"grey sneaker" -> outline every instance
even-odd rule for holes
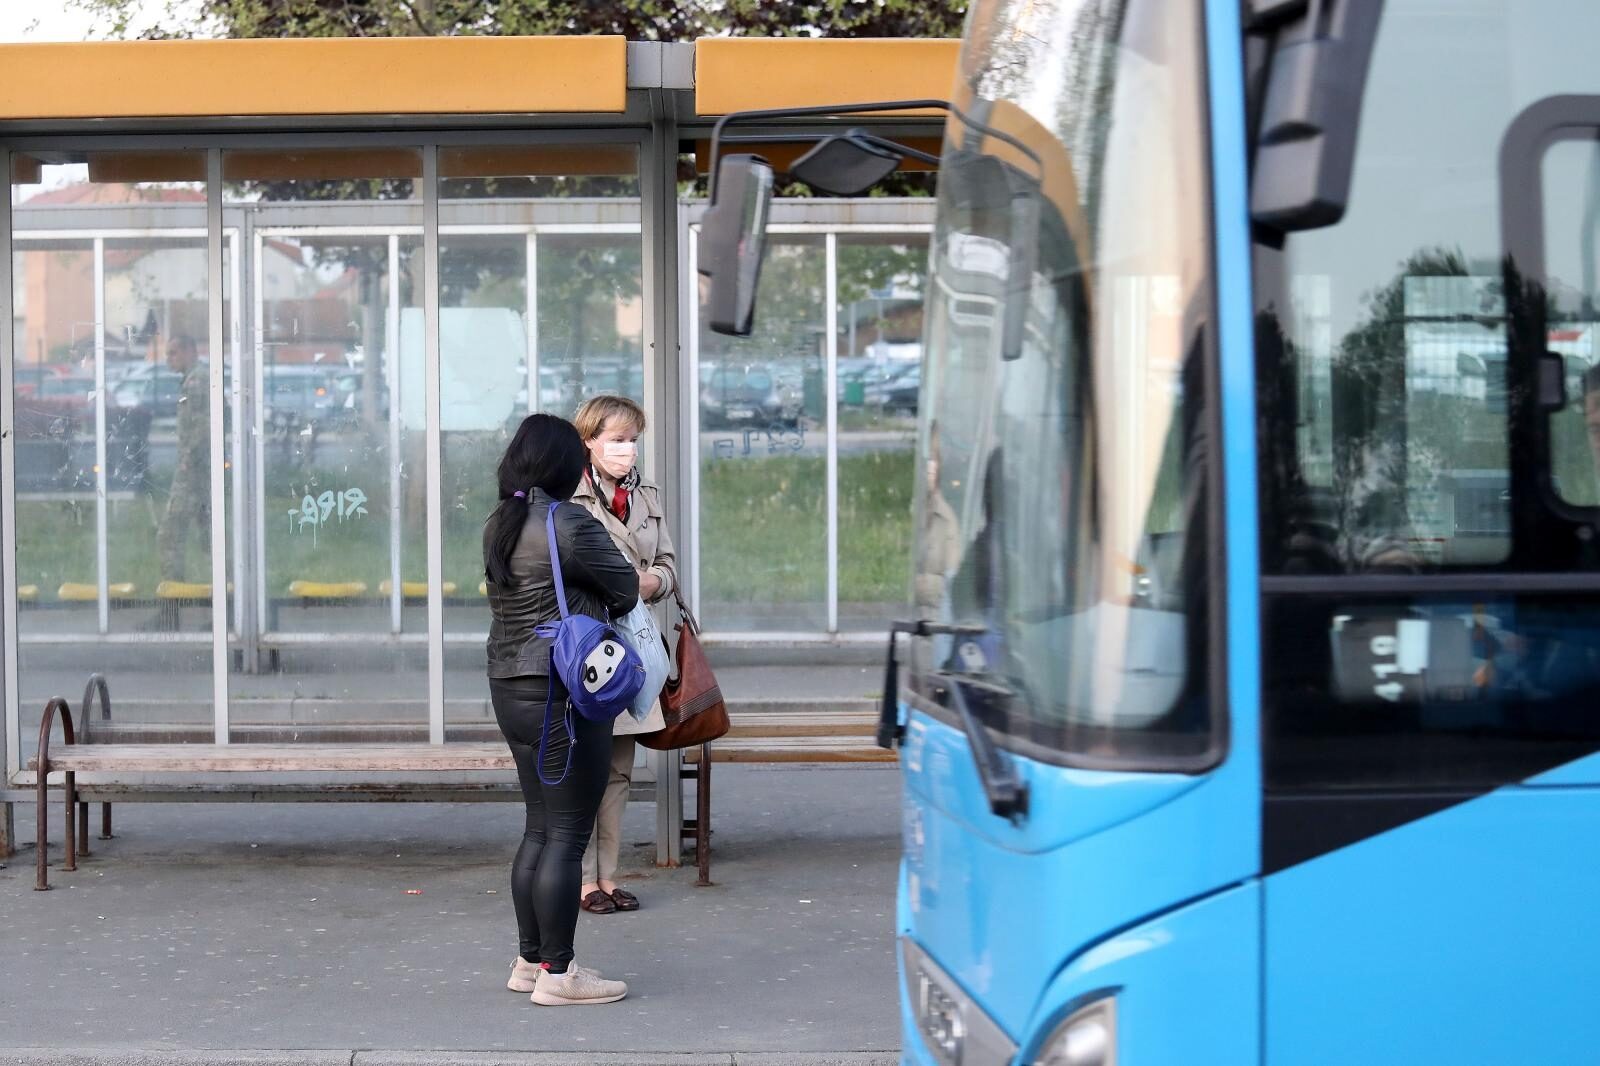
[[[519,956],[514,961],[506,987],[513,992],[529,994],[534,991],[539,976],[543,971],[541,964],[529,963]],[[598,972],[572,963],[569,969],[599,977]]]
[[[627,985],[623,982],[604,979],[594,971],[573,967],[564,975],[553,975],[547,972],[541,973],[530,998],[532,1003],[545,1006],[596,1005],[617,1002],[627,995]]]

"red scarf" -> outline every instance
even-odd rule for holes
[[[631,513],[630,502],[630,494],[640,483],[641,479],[636,465],[616,484],[610,500],[605,502],[612,513],[620,520],[626,523]],[[592,466],[588,469],[596,497],[604,501],[603,482],[599,471]]]

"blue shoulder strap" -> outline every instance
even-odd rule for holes
[[[560,777],[553,781],[547,779],[545,771],[546,752],[548,747],[551,719],[555,690],[558,680],[553,674],[552,668],[552,675],[549,679],[544,719],[536,759],[536,770],[539,780],[545,785],[553,787],[562,784],[570,772],[577,742],[570,700],[563,698],[564,711],[563,722],[568,738],[568,746],[565,766]]]
[[[548,511],[546,524],[549,553],[558,605],[562,620],[568,618],[569,614],[558,550],[555,523],[556,510],[559,504],[553,501]]]

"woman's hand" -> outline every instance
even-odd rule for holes
[[[647,571],[641,571],[640,578],[640,594],[648,602],[655,598],[661,590],[663,583],[659,576]]]

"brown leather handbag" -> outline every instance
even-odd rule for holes
[[[675,627],[678,633],[676,656],[677,675],[669,679],[660,696],[660,704],[665,721],[664,729],[636,737],[640,745],[655,750],[670,750],[692,747],[721,738],[729,731],[730,721],[722,693],[697,636],[700,627],[680,595],[674,594],[682,617]]]

